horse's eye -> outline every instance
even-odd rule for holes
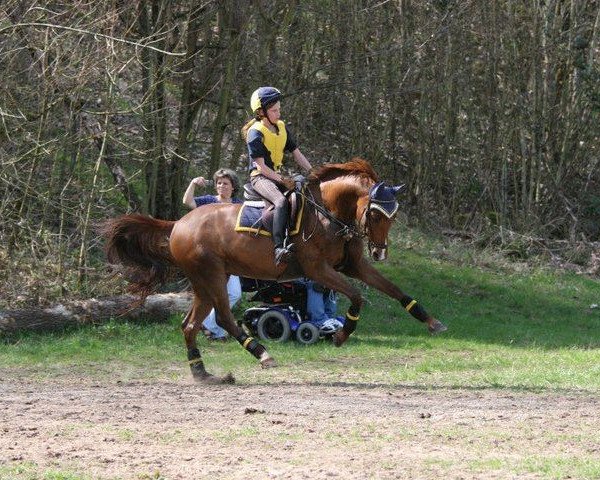
[[[372,212],[371,216],[371,220],[374,222],[378,223],[379,222],[383,219],[382,215],[378,212]]]

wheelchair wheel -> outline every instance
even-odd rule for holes
[[[268,310],[259,317],[257,324],[257,335],[263,340],[269,340],[277,342],[283,342],[289,339],[291,330],[287,317],[282,313],[276,310]]]
[[[312,344],[316,342],[319,338],[319,330],[314,324],[307,322],[302,322],[299,326],[296,332],[296,338],[299,343],[306,345]]]

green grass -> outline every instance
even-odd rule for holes
[[[389,262],[379,265],[381,271],[449,327],[449,331],[438,337],[429,337],[424,326],[407,314],[397,302],[371,289],[364,288],[366,299],[357,331],[341,349],[324,342],[305,347],[292,342],[266,345],[281,367],[271,371],[261,371],[253,358],[232,341],[225,344],[207,344],[203,338],[199,340],[207,368],[214,373],[232,371],[241,382],[337,382],[416,385],[425,388],[436,386],[480,388],[544,390],[579,390],[597,393],[600,387],[600,308],[589,308],[600,301],[600,282],[573,274],[531,269],[519,272],[506,268],[477,267],[474,261],[468,265],[458,257],[442,259],[429,253],[431,245],[424,242],[419,248],[405,242],[391,251]],[[58,333],[24,333],[0,340],[0,365],[11,370],[24,370],[39,377],[55,377],[76,372],[92,376],[117,378],[125,381],[132,378],[180,378],[189,375],[182,336],[179,330],[180,316],[174,316],[169,323],[123,323],[116,321],[100,326],[89,326]],[[341,300],[340,309],[345,310],[348,301]]]
[[[27,462],[21,462],[21,463],[5,466],[0,465],[0,480],[11,480],[17,478],[21,480],[91,480],[92,477],[67,471],[61,471],[54,469],[50,469],[40,470],[35,463]]]

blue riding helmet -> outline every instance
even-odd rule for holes
[[[265,110],[267,107],[280,100],[282,95],[278,89],[268,86],[264,86],[266,87],[261,87],[254,91],[251,97],[251,110],[255,113],[261,108]]]

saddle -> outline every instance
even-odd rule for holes
[[[248,232],[268,236],[272,236],[274,206],[268,202],[264,201],[260,195],[256,192],[249,182],[243,186],[245,200],[242,205],[236,222],[235,231],[242,232]],[[291,189],[283,193],[288,201],[289,206],[288,229],[287,227],[288,236],[296,235],[300,230],[302,214],[304,207],[304,198]]]

